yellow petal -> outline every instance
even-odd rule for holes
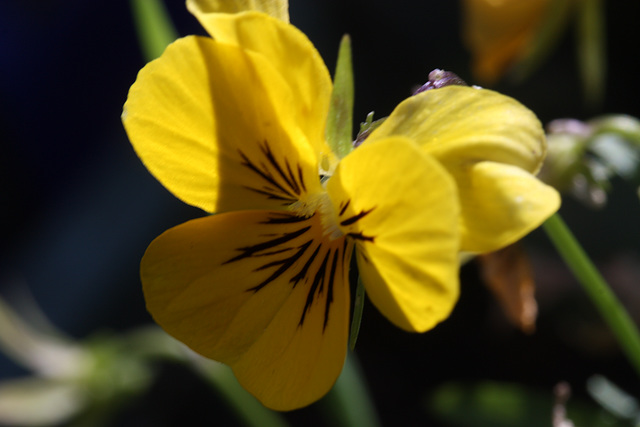
[[[288,4],[288,0],[187,0],[187,8],[195,15],[207,13],[238,13],[248,11],[256,11],[264,13],[281,20],[285,22],[289,22]]]
[[[368,294],[374,305],[392,322],[405,330],[422,332],[430,329],[449,315],[458,297],[458,215],[457,194],[454,182],[438,162],[420,150],[416,145],[405,139],[396,137],[359,147],[341,161],[334,176],[326,184],[337,216],[336,220],[344,234],[355,241],[359,271]]]
[[[167,332],[204,356],[229,364],[242,385],[265,405],[273,409],[288,410],[304,406],[318,399],[330,389],[341,371],[346,351],[349,308],[348,266],[353,245],[343,238],[329,242],[323,238],[319,215],[304,219],[285,212],[263,211],[242,211],[216,215],[187,222],[164,233],[151,243],[142,261],[141,274],[147,307],[154,318]]]
[[[455,180],[460,192],[461,212],[461,247],[462,251],[481,252],[495,250],[516,240],[539,225],[559,206],[557,193],[534,178],[531,174],[537,172],[546,152],[546,144],[542,127],[533,113],[513,99],[489,90],[455,86],[425,92],[403,101],[379,128],[374,131],[365,144],[393,135],[402,135],[410,138],[421,146],[424,151],[439,160]],[[481,161],[486,163],[475,168]]]
[[[251,208],[278,209],[294,201],[307,190],[319,187],[317,157],[299,129],[295,113],[296,96],[282,78],[264,58],[236,47],[215,42],[209,38],[187,37],[170,45],[161,57],[144,67],[130,90],[123,114],[123,122],[135,150],[151,173],[170,191],[185,202],[211,212]]]
[[[256,12],[249,12],[235,15],[231,14],[210,13],[189,2],[190,9],[210,35],[218,41],[239,46],[249,51],[262,55],[284,78],[295,96],[297,116],[295,118],[315,150],[333,161],[332,154],[324,138],[326,120],[332,89],[331,77],[320,55],[306,35],[290,24]]]
[[[462,207],[462,250],[480,253],[493,251],[515,242],[540,225],[560,207],[560,197],[557,191],[539,180],[529,173],[517,167],[491,162],[481,162],[469,167],[469,172],[457,177]]]
[[[427,91],[407,99],[400,104],[379,128],[374,131],[367,141],[371,142],[389,136],[399,135],[407,137],[418,143],[428,153],[440,160],[448,170],[453,170],[466,167],[470,163],[486,160],[515,165],[531,172],[538,171],[546,152],[546,145],[543,129],[537,117],[528,109],[514,99],[489,90],[458,86],[450,86],[435,90]]]

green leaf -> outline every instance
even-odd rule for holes
[[[609,115],[600,117],[589,121],[588,124],[594,128],[594,135],[605,134],[614,134],[622,138],[636,148],[640,148],[640,120],[631,116],[620,114],[615,115]]]
[[[334,84],[331,102],[328,115],[326,131],[326,137],[330,147],[339,158],[346,156],[353,148],[352,142],[353,120],[354,88],[353,71],[351,57],[351,44],[349,36],[345,35],[342,39],[339,50],[338,57],[334,79]]]
[[[361,123],[359,131],[353,144],[354,149],[355,148],[362,144],[366,138],[388,118],[386,117],[373,121],[374,113],[373,111],[366,116],[366,121]]]
[[[640,156],[636,149],[620,136],[615,134],[602,134],[594,137],[590,144],[590,149],[607,167],[618,175],[626,179],[630,179],[635,176],[640,160]]]
[[[147,61],[153,60],[161,55],[166,46],[178,38],[178,35],[164,6],[161,0],[131,0],[131,5],[139,42],[144,55]]]

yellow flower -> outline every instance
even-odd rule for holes
[[[195,0],[188,6],[214,39],[191,36],[172,43],[160,58],[145,66],[130,90],[123,114],[124,125],[136,152],[153,175],[178,198],[215,215],[193,220],[166,231],[149,245],[141,264],[141,276],[147,307],[158,324],[196,352],[229,365],[242,385],[268,407],[282,411],[302,407],[322,397],[333,385],[342,368],[346,352],[350,303],[348,270],[354,252],[359,272],[372,303],[392,322],[407,331],[424,332],[448,316],[458,298],[457,257],[461,248],[490,248],[518,238],[544,220],[558,206],[553,194],[528,173],[537,169],[543,155],[543,135],[536,117],[518,103],[497,93],[470,88],[446,88],[423,93],[404,101],[364,144],[339,161],[323,138],[333,83],[321,58],[306,36],[285,21],[259,12],[215,13]],[[459,193],[470,200],[460,203]]]
[[[485,84],[491,84],[498,80],[510,66],[520,59],[529,47],[543,19],[549,0],[463,0],[462,5],[463,12],[464,38],[472,54],[472,64],[474,75]]]
[[[399,105],[390,116],[366,141],[370,143],[392,136],[403,136],[419,144],[423,151],[439,161],[455,180],[461,208],[460,223],[461,250],[476,253],[491,252],[515,242],[539,225],[559,208],[560,197],[554,189],[544,184],[535,177],[546,154],[545,136],[540,123],[532,112],[513,99],[489,90],[457,86],[449,86],[409,98]]]

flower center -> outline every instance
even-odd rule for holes
[[[328,237],[331,241],[344,236],[344,233],[340,230],[338,217],[328,193],[325,191],[303,195],[300,199],[289,206],[289,210],[298,215],[304,217],[310,217],[317,213],[320,215],[324,236]]]

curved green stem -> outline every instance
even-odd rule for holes
[[[131,0],[131,6],[140,45],[146,60],[150,61],[160,56],[168,44],[174,41],[178,36],[170,17],[162,1],[160,0]]]
[[[347,356],[343,370],[332,390],[320,401],[326,409],[325,413],[331,426],[352,427],[356,426],[379,427],[381,424],[376,409],[375,405],[369,393],[355,353],[350,352]]]
[[[282,415],[265,407],[239,384],[230,368],[217,362],[197,356],[194,366],[198,369],[205,379],[209,381],[215,388],[219,390],[222,396],[240,419],[243,424],[248,427],[287,427],[288,423]]]
[[[352,321],[350,331],[349,344],[349,348],[352,352],[355,348],[357,338],[359,334],[363,311],[364,304],[365,300],[365,289],[362,281],[360,277],[358,277],[354,306]]]
[[[584,251],[560,216],[556,213],[544,223],[543,228],[575,276],[582,285],[612,330],[629,361],[640,376],[640,335],[636,326],[633,321]]]

